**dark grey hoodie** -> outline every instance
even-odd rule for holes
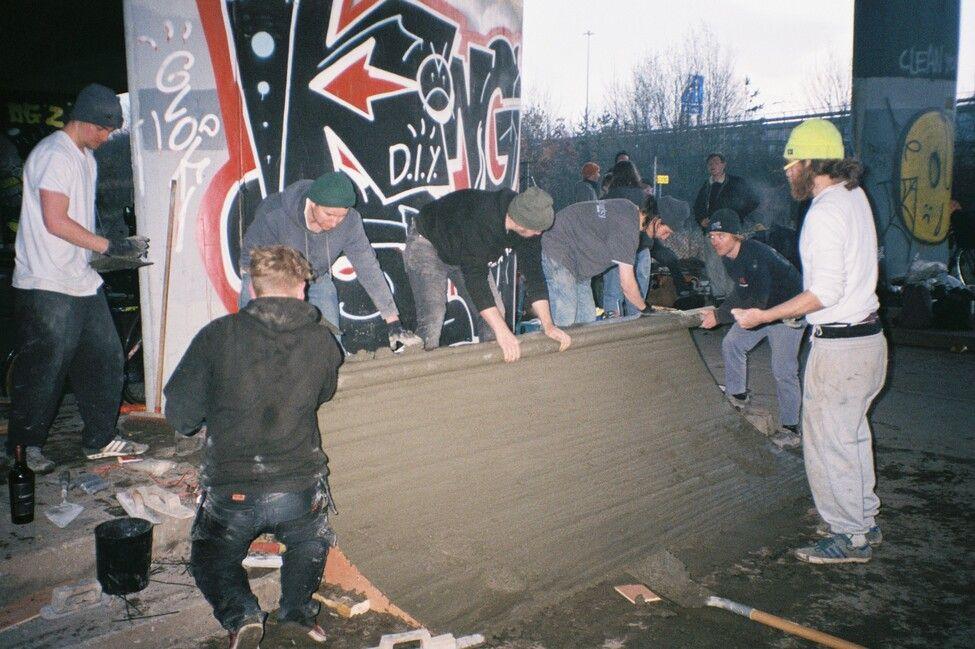
[[[397,307],[373,249],[364,231],[361,215],[354,209],[350,209],[347,215],[338,226],[331,230],[317,233],[308,230],[305,218],[305,209],[307,193],[313,181],[301,180],[290,185],[282,192],[270,195],[261,202],[256,211],[254,220],[246,231],[241,251],[240,268],[245,269],[250,265],[250,252],[254,247],[272,245],[285,245],[300,251],[310,262],[317,277],[322,277],[329,273],[336,259],[344,253],[354,267],[359,281],[384,319],[399,315]]]
[[[289,492],[306,488],[327,473],[327,457],[322,449],[317,414],[319,406],[333,397],[342,356],[335,338],[319,322],[319,313],[313,306],[296,298],[260,297],[250,302],[241,312],[221,317],[204,327],[194,339],[165,387],[167,421],[183,434],[192,434],[204,424],[208,427],[201,483],[223,494]]]

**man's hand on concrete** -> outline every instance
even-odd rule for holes
[[[564,351],[571,345],[571,337],[561,329],[553,325],[543,329],[546,336],[554,340],[560,344],[559,352]]]
[[[105,253],[109,257],[143,258],[147,256],[149,241],[147,237],[137,235],[125,238],[111,238]]]
[[[747,329],[751,329],[755,327],[766,323],[765,311],[761,309],[749,308],[751,309],[732,309],[731,313],[740,327]]]
[[[520,344],[516,336],[509,330],[505,329],[496,332],[496,338],[498,345],[501,347],[505,362],[513,362],[518,360],[521,354],[520,349]]]
[[[422,345],[422,341],[416,334],[404,328],[399,320],[396,320],[387,324],[389,341],[390,348],[395,352],[402,351],[405,347]]]
[[[701,314],[701,322],[699,326],[706,329],[711,329],[717,326],[716,312],[713,308],[702,313]]]

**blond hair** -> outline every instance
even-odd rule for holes
[[[311,266],[301,253],[290,247],[282,245],[256,247],[252,250],[249,270],[256,296],[260,296],[268,293],[293,290],[297,284],[303,285],[313,277]]]

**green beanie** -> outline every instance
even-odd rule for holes
[[[313,182],[307,194],[307,198],[317,205],[328,207],[338,207],[349,208],[354,206],[356,202],[356,193],[351,179],[345,174],[341,172],[331,172],[321,176]]]
[[[508,215],[519,225],[530,230],[543,231],[547,230],[552,226],[554,219],[553,201],[550,195],[537,187],[532,186],[513,198],[508,209]]]

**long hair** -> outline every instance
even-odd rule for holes
[[[860,186],[860,180],[863,174],[864,168],[861,162],[853,158],[846,158],[842,159],[820,160],[812,160],[810,166],[813,175],[828,175],[831,179],[843,181],[846,189],[851,190]]]
[[[610,188],[623,187],[641,187],[641,177],[635,165],[629,161],[620,161],[614,165],[610,173],[611,175]]]

